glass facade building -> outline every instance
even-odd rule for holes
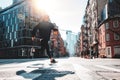
[[[68,30],[66,33],[67,37],[66,41],[67,43],[67,47],[66,47],[69,54],[69,56],[74,56],[75,54],[75,45],[77,41],[77,35],[71,31]]]
[[[108,0],[108,2],[103,9],[101,13],[101,21],[99,22],[101,22],[107,19],[107,18],[118,17],[120,16],[119,12],[120,14],[120,1],[118,0]]]
[[[37,25],[41,18],[40,13],[39,14],[35,13],[34,9],[31,2],[27,0],[22,0],[0,11],[0,58],[5,58],[3,57],[10,58],[27,57],[31,56],[30,55],[31,47],[35,47],[36,49],[36,50],[40,48],[41,47],[37,45],[33,45],[33,43],[31,39],[32,35],[31,35],[33,27],[36,25]]]

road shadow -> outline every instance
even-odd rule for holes
[[[48,60],[48,58],[27,58],[29,59],[25,58],[27,59],[0,59],[0,65],[8,64],[15,63],[21,63],[34,61],[38,61],[43,60],[41,61]],[[58,59],[66,59],[70,57],[61,57],[59,58],[55,58]]]
[[[17,75],[20,76],[24,77],[25,79],[36,80],[55,80],[55,78],[63,77],[64,76],[70,74],[75,74],[75,72],[71,71],[62,71],[64,70],[60,71],[53,69],[48,69],[50,68],[46,69],[37,69],[32,71],[28,73],[26,71],[22,70],[16,72]]]
[[[0,63],[1,65],[14,63],[21,63],[34,61],[38,61],[42,60],[43,61],[49,59],[47,58],[36,58],[32,59],[0,59]]]

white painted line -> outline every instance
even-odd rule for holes
[[[82,66],[77,64],[73,64],[74,68],[76,72],[76,73],[80,79],[81,80],[93,80],[93,77],[88,73],[92,72],[88,69]]]
[[[95,65],[98,67],[109,70],[113,71],[120,72],[120,69],[118,69],[110,67],[99,65]]]

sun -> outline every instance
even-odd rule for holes
[[[32,3],[37,10],[42,10],[48,13],[52,10],[53,6],[53,0],[32,0]]]

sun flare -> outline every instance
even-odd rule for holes
[[[37,10],[42,10],[48,13],[52,10],[53,4],[52,0],[32,0],[32,2]]]

